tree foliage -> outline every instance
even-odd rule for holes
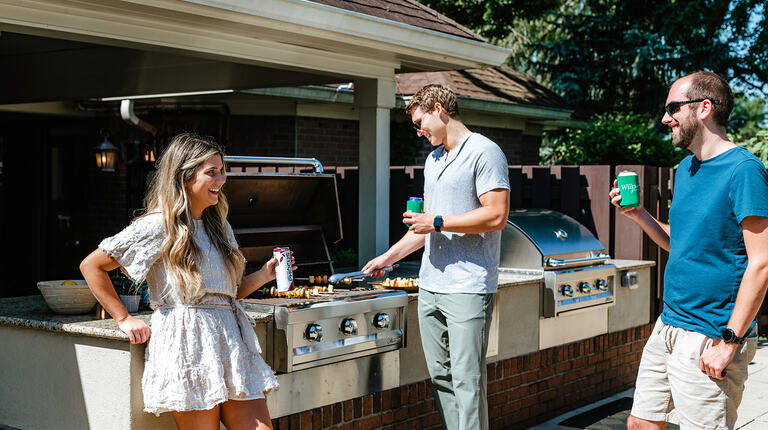
[[[747,137],[740,137],[735,139],[736,143],[742,145],[748,149],[761,160],[768,169],[768,129],[763,129],[757,131],[754,135]]]
[[[649,114],[636,115],[632,113],[611,112],[611,113],[597,114],[581,127],[569,127],[562,134],[548,136],[541,148],[542,159],[548,164],[578,165],[583,164],[606,164],[610,165],[627,164],[642,164],[658,166],[675,166],[688,152],[676,149],[654,125],[655,119]]]
[[[453,19],[493,42],[497,42],[506,38],[510,33],[515,31],[514,23],[521,19],[528,20],[538,19],[550,10],[559,6],[562,0],[496,0],[492,1],[482,0],[418,0],[423,4],[436,10]]]
[[[761,97],[753,97],[749,98],[743,95],[736,96],[734,108],[729,120],[728,129],[738,133],[738,138],[746,138],[754,136],[762,129],[766,127],[766,119],[767,117],[765,99]]]
[[[421,0],[426,4],[473,29],[494,43],[510,47],[514,52],[508,61],[519,70],[533,75],[562,95],[567,102],[586,115],[615,111],[660,113],[669,84],[680,76],[699,70],[710,70],[723,76],[737,86],[753,92],[766,92],[768,88],[768,6],[761,0],[563,0],[537,2],[528,0],[489,2],[473,0]]]

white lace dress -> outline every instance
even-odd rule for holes
[[[245,312],[236,297],[236,287],[230,280],[223,258],[211,244],[200,221],[195,221],[194,240],[204,256],[197,262],[202,276],[202,289],[198,298],[190,303],[181,299],[178,290],[167,277],[164,265],[159,257],[160,249],[165,234],[161,214],[149,214],[136,220],[118,234],[102,241],[99,247],[118,262],[127,276],[136,283],[146,279],[149,287],[151,308],[155,309],[151,319],[151,337],[146,349],[142,385],[145,411],[157,414],[169,411],[207,410],[224,401],[263,398],[263,393],[279,386],[274,373],[260,355],[261,349],[252,327],[253,321]],[[230,242],[237,246],[231,227],[227,223],[227,231]]]

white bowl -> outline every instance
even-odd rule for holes
[[[84,280],[74,280],[78,285],[60,285],[66,280],[53,280],[51,281],[41,281],[36,284],[41,292],[49,308],[56,313],[67,314],[81,314],[86,313],[92,309],[96,302],[96,299]]]

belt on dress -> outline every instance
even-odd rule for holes
[[[240,300],[229,297],[230,303],[172,304],[167,304],[159,306],[155,309],[176,308],[209,309],[226,310],[230,310],[234,312],[241,334],[242,339],[247,347],[252,353],[261,354],[262,351],[254,330],[255,321],[246,312]]]

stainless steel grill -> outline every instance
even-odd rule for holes
[[[297,268],[295,278],[333,274],[334,270],[327,244],[338,242],[343,236],[335,175],[323,173],[322,165],[316,160],[266,157],[225,157],[229,170],[224,191],[230,206],[229,220],[247,262],[246,271],[256,270],[271,257],[274,246],[288,246],[294,253]],[[266,361],[278,372],[290,372],[398,349],[404,346],[406,337],[405,314],[408,300],[405,292],[382,290],[353,290],[336,288],[335,292],[309,298],[273,298],[256,293],[254,298],[246,299],[246,309],[270,314],[274,317],[265,351]],[[309,164],[313,171],[308,173],[270,173],[255,171],[253,164]]]
[[[519,209],[511,212],[505,229],[502,236],[500,271],[518,272],[543,271],[544,281],[540,313],[541,317],[548,318],[579,312],[592,308],[602,308],[614,305],[614,290],[616,285],[617,271],[614,265],[605,263],[611,257],[606,253],[603,246],[587,228],[568,216],[553,210],[537,209]]]
[[[246,299],[246,309],[269,313],[274,315],[274,343],[271,349],[271,364],[275,370],[289,372],[398,349],[404,346],[405,332],[405,308],[407,304],[406,292],[380,290],[340,291],[336,297],[307,302],[285,303],[302,299]]]

